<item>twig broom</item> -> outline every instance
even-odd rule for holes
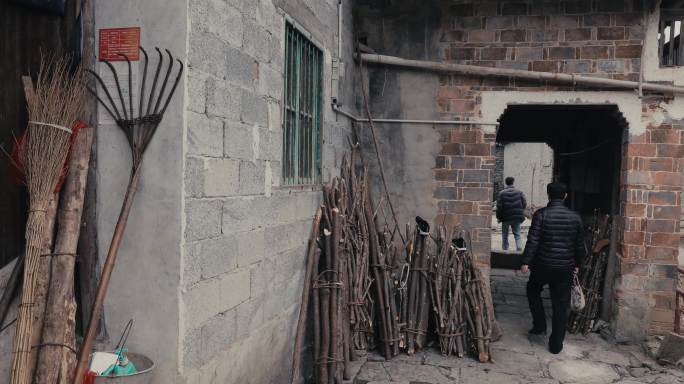
[[[47,210],[49,201],[61,173],[69,150],[71,133],[69,128],[81,113],[85,93],[81,69],[70,72],[70,60],[61,56],[42,59],[34,95],[28,98],[27,105],[29,120],[25,156],[24,161],[26,182],[29,194],[29,209],[26,230],[26,247],[23,286],[18,312],[11,377],[11,384],[30,384],[32,379],[30,363],[31,341],[33,332],[32,321],[37,267],[41,256]]]

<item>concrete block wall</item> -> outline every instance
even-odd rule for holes
[[[126,345],[130,351],[149,356],[155,362],[155,370],[145,377],[152,384],[175,383],[178,375],[180,310],[178,290],[181,276],[181,253],[182,233],[184,119],[186,98],[183,91],[187,81],[182,78],[157,131],[146,152],[142,167],[142,174],[104,302],[104,327],[109,337],[97,349],[112,350],[127,322],[134,318],[134,325]],[[187,1],[140,0],[107,1],[96,0],[93,5],[95,13],[95,41],[99,29],[140,26],[141,43],[150,54],[147,91],[149,93],[152,74],[157,62],[153,47],[167,48],[177,59],[185,62],[187,49]],[[96,143],[93,156],[97,161],[91,164],[95,169],[96,220],[86,224],[95,227],[98,254],[101,266],[104,262],[124,197],[131,167],[130,151],[125,135],[114,123],[103,108],[99,107]],[[142,60],[132,63],[134,89],[139,89],[143,67]],[[116,62],[114,66],[118,69],[124,93],[128,90],[127,81],[128,71],[124,62]],[[100,62],[97,69],[104,78],[111,78],[108,67]],[[134,107],[138,95],[133,91]]]
[[[330,107],[332,58],[337,56],[338,2],[331,0],[311,2],[295,0],[189,0],[187,117],[184,182],[184,240],[183,244],[181,376],[188,383],[268,383],[285,382],[289,374],[295,318],[298,312],[302,286],[307,242],[310,236],[312,218],[321,200],[320,185],[286,186],[281,183],[281,162],[283,154],[282,106],[285,20],[289,17],[311,35],[324,51],[322,181],[337,175],[351,129],[349,120],[336,117]],[[344,6],[344,61],[351,63],[351,5]],[[340,98],[350,100],[348,85],[342,85]],[[352,79],[352,73],[347,70],[341,80]]]
[[[370,72],[371,96],[376,113],[389,102],[429,107],[442,119],[493,122],[504,112],[508,103],[615,103],[627,117],[630,125],[624,149],[621,204],[624,221],[618,230],[623,234],[618,251],[618,277],[613,294],[614,330],[619,338],[640,339],[647,333],[660,333],[672,327],[675,273],[678,249],[680,197],[676,194],[682,189],[682,172],[678,157],[682,156],[681,126],[684,115],[681,97],[654,96],[641,100],[631,91],[613,92],[579,87],[503,78],[432,74],[440,80],[432,90],[432,83],[410,87],[403,80],[406,69],[375,67]],[[648,17],[648,25],[644,24],[639,1],[476,1],[466,0],[421,2],[420,7],[408,1],[387,6],[381,1],[369,0],[360,5],[356,22],[359,34],[379,53],[409,58],[496,67],[552,72],[574,73],[616,79],[637,80],[642,62],[642,38],[648,34],[644,54],[651,71],[645,75],[647,81],[678,81],[676,76],[659,76],[654,29],[658,21],[657,15]],[[464,226],[472,231],[476,259],[483,265],[489,265],[491,201],[496,166],[495,129],[475,124],[436,129],[439,148],[433,167],[422,172],[433,172],[433,194],[422,198],[437,212],[433,221]],[[432,95],[430,99],[412,97],[415,92]]]

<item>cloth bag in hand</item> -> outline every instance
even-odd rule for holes
[[[582,310],[585,306],[585,299],[583,291],[581,286],[579,280],[577,273],[573,273],[573,284],[571,290],[571,303],[570,303],[572,311],[578,312]]]

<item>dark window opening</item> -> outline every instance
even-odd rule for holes
[[[2,95],[0,99],[0,145],[9,153],[12,149],[16,137],[22,133],[26,126],[28,119],[24,92],[20,77],[28,73],[36,74],[40,65],[41,53],[60,53],[71,52],[81,46],[75,44],[80,33],[81,24],[77,17],[77,2],[72,1],[66,2],[64,17],[5,1],[0,1],[0,34],[2,41],[0,45],[0,84],[2,84]],[[25,251],[25,229],[28,205],[28,195],[25,187],[15,182],[9,171],[9,161],[4,152],[0,149],[0,269]],[[52,1],[54,6],[64,1]],[[21,0],[22,5],[29,2]]]
[[[291,23],[286,24],[285,50],[283,124],[283,184],[290,185],[314,184],[320,180],[321,156],[321,116],[323,55],[320,49]]]
[[[680,1],[664,1],[661,6],[660,15],[660,20],[658,34],[658,40],[660,67],[667,67],[680,66],[684,65],[684,44],[681,38],[682,27],[684,20],[684,4]]]

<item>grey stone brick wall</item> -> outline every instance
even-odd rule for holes
[[[301,292],[306,249],[313,214],[320,203],[320,186],[281,186],[281,161],[283,150],[281,119],[285,19],[289,17],[311,34],[324,49],[322,180],[327,181],[339,172],[340,161],[347,148],[350,123],[344,117],[337,118],[330,107],[332,58],[337,56],[337,1],[269,0],[189,0],[190,15],[184,183],[185,229],[184,235],[182,291],[183,314],[181,375],[187,383],[212,382],[231,382],[253,383],[282,382],[288,371],[294,322]],[[351,9],[348,3],[344,10],[344,60],[350,64],[342,80],[352,80]],[[341,92],[350,101],[351,86],[343,85]]]

